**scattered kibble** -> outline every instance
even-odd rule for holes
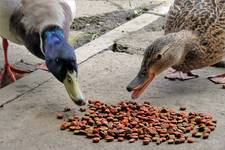
[[[169,144],[174,144],[174,139],[170,139],[166,142]]]
[[[106,136],[105,139],[107,142],[111,142],[114,141],[114,137],[110,136]]]
[[[72,110],[71,109],[70,107],[65,107],[64,110],[64,112],[68,112]]]
[[[180,109],[180,111],[185,111],[187,108],[185,106],[181,106]]]
[[[57,119],[63,119],[64,115],[64,113],[60,112],[58,112],[57,115]]]
[[[130,138],[129,143],[133,143],[137,140],[134,139],[131,139]]]
[[[80,110],[81,112],[85,112],[86,110],[86,108],[82,108],[81,106]]]
[[[99,143],[100,142],[100,138],[98,137],[94,137],[93,139],[93,143]]]
[[[179,112],[174,109],[170,109],[152,106],[148,101],[142,104],[132,101],[123,101],[116,105],[112,105],[106,104],[100,101],[88,100],[89,108],[80,108],[80,111],[83,112],[83,116],[78,116],[75,114],[67,115],[66,114],[64,118],[64,113],[58,113],[56,118],[61,119],[65,118],[63,123],[61,124],[60,129],[63,130],[67,129],[72,132],[76,135],[84,135],[88,138],[92,139],[94,143],[99,143],[103,139],[107,142],[111,142],[115,140],[122,142],[127,139],[129,143],[133,143],[139,140],[143,140],[143,145],[147,145],[151,142],[155,142],[156,144],[160,144],[165,142],[171,144],[194,143],[194,138],[200,138],[207,139],[211,132],[215,130],[217,122],[212,116],[200,113],[190,112],[186,112],[186,107],[180,108],[181,111]],[[64,109],[64,112],[67,112],[68,109]]]
[[[150,139],[144,139],[143,141],[143,145],[148,145],[150,143]]]
[[[194,143],[194,139],[190,137],[188,137],[187,140],[188,143]]]
[[[209,133],[203,133],[203,139],[208,139],[209,135]]]
[[[122,137],[118,137],[118,142],[123,142],[124,140],[124,138]]]

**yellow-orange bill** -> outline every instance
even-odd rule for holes
[[[143,83],[145,84],[143,84],[135,89],[134,89],[132,94],[131,97],[133,99],[135,99],[139,97],[144,91],[155,77],[155,74],[151,74],[148,79]]]

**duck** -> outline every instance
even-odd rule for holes
[[[9,41],[19,45],[23,45],[35,56],[44,60],[47,67],[48,71],[52,73],[55,78],[59,81],[64,84],[66,90],[69,96],[76,104],[80,106],[85,104],[85,99],[83,94],[79,86],[78,77],[78,68],[77,59],[75,53],[75,49],[69,44],[68,39],[69,34],[70,26],[75,16],[76,8],[76,4],[75,0],[0,0],[0,35],[2,39],[2,45],[4,52],[4,67],[0,74],[0,83],[2,84],[6,77],[15,82],[19,76],[22,76],[30,71],[16,68],[9,63],[8,56],[8,49]]]
[[[191,72],[194,70],[199,69],[213,65],[220,62],[223,58],[225,53],[225,0],[174,0],[173,4],[170,7],[166,17],[166,22],[164,26],[165,35],[153,41],[145,50],[143,59],[139,71],[133,80],[127,85],[127,91],[132,92],[131,96],[134,100],[139,97],[154,79],[158,75],[167,70],[169,70],[165,78],[172,80],[179,80],[183,81],[197,78],[199,76]],[[225,84],[225,73],[221,74],[208,77],[209,80],[217,84]]]

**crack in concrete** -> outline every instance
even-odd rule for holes
[[[25,92],[18,95],[14,98],[5,102],[0,105],[0,109],[1,108],[10,103],[14,102],[14,101],[22,96],[26,95],[27,93],[31,92],[37,88],[51,80],[53,77],[49,78],[51,79],[46,80],[41,83],[40,83],[36,86],[30,89]]]
[[[144,13],[149,14],[150,14],[163,17],[167,17],[165,16],[167,15],[159,13],[152,11],[148,11]]]
[[[30,89],[25,92],[18,95],[14,98],[7,101],[1,104],[0,103],[0,108],[2,108],[6,105],[11,103],[15,101],[22,96],[23,96],[33,91],[39,87],[50,81],[50,80],[54,78],[55,77],[53,77],[49,78],[50,79],[44,81],[40,83],[36,86]],[[80,65],[86,62],[90,59],[108,50],[109,49],[105,49],[91,56],[79,63],[79,65]]]
[[[120,10],[125,10],[121,5],[116,3],[117,2],[112,2],[110,1],[109,3],[116,7]]]
[[[86,62],[92,58],[100,54],[104,53],[104,52],[109,50],[111,48],[106,48],[108,49],[104,49],[95,54],[92,55],[79,63],[79,65],[80,65]]]

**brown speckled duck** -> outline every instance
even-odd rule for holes
[[[168,79],[175,80],[173,79],[187,80],[199,77],[195,75],[190,71],[212,65],[218,62],[223,58],[225,51],[225,0],[175,0],[168,13],[165,28],[165,35],[155,40],[151,45],[146,48],[140,71],[132,82],[127,87],[127,91],[133,91],[132,98],[138,98],[145,89],[157,75],[171,67],[172,71],[165,77]],[[220,75],[212,76],[208,78],[215,83],[225,84],[225,74]]]

